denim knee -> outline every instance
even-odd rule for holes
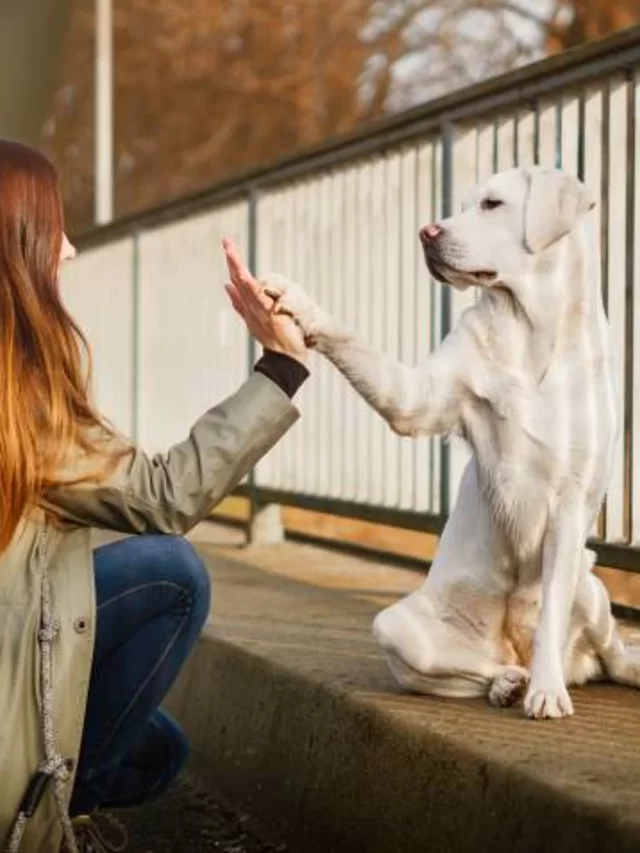
[[[163,554],[163,559],[170,563],[174,582],[181,586],[188,595],[191,602],[192,618],[202,626],[206,619],[210,608],[211,588],[210,576],[205,564],[195,548],[189,541],[179,536],[163,536],[161,545]]]

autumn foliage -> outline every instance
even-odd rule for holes
[[[376,116],[490,74],[503,71],[546,52],[554,52],[640,20],[639,0],[557,0],[550,16],[539,18],[534,0],[445,0],[177,0],[114,0],[115,56],[115,210],[117,216],[143,209],[210,184],[261,163],[269,163],[331,136],[352,129]],[[70,231],[83,230],[93,222],[93,25],[93,1],[75,0],[55,99],[43,131],[43,145],[62,170]]]

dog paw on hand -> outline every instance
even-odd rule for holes
[[[317,304],[308,295],[301,286],[282,275],[271,273],[261,279],[261,283],[266,294],[275,300],[277,312],[290,315],[300,327],[305,337],[305,342],[308,346],[313,344],[324,314]]]
[[[541,687],[531,684],[524,701],[524,711],[526,716],[532,719],[557,719],[574,715],[574,711],[572,701],[564,684],[549,688]]]

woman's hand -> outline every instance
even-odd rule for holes
[[[251,335],[265,348],[285,354],[306,365],[307,352],[302,331],[289,315],[275,313],[275,301],[266,294],[261,286],[242,261],[232,241],[225,237],[223,245],[231,282],[225,288],[236,311],[243,319]]]

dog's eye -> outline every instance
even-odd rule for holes
[[[483,210],[492,210],[501,206],[505,203],[498,199],[486,198],[482,200],[480,205]]]

